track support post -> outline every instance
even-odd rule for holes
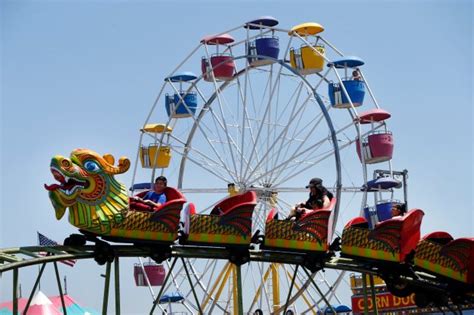
[[[102,308],[102,314],[107,314],[108,303],[109,293],[110,280],[111,266],[111,262],[107,262],[106,267],[105,281],[104,286],[104,290]]]

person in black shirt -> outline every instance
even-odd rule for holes
[[[293,219],[298,220],[305,212],[326,208],[330,206],[330,202],[333,197],[332,193],[327,190],[322,184],[322,180],[319,178],[312,178],[306,188],[310,188],[309,198],[305,203],[301,203],[296,205],[292,208],[288,217],[286,218],[289,220]]]

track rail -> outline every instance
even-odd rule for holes
[[[0,249],[0,273],[35,265],[72,259],[94,259],[94,245],[87,245],[85,246],[34,246]],[[189,246],[173,245],[171,253],[172,257],[185,258],[214,259],[220,259],[229,260],[231,255],[231,250],[224,248],[200,246]],[[335,256],[324,260],[320,260],[319,265],[320,269],[333,269],[377,275],[380,271],[375,265],[367,262],[349,258]],[[250,250],[250,261],[288,264],[303,265],[308,257],[307,253],[290,252],[266,250]],[[121,245],[110,245],[115,257],[142,257],[149,256],[153,248],[149,246]],[[435,277],[431,275],[421,272],[415,272],[416,277],[406,279],[417,282],[418,285],[440,286]]]
[[[297,270],[300,265],[315,287],[320,290],[314,282],[307,269],[311,270],[312,274],[321,270],[328,269],[357,272],[368,275],[382,275],[393,267],[392,271],[411,286],[415,287],[419,290],[425,290],[439,296],[444,294],[448,296],[450,292],[450,287],[436,276],[422,272],[411,270],[403,275],[398,275],[397,266],[387,267],[388,263],[377,261],[365,261],[361,259],[334,256],[317,256],[300,252],[288,252],[263,249],[255,250],[248,251],[249,261],[288,264],[296,265],[294,278]],[[56,263],[61,261],[73,259],[97,259],[97,247],[100,243],[94,245],[76,246],[34,246],[0,249],[0,275],[5,272],[12,271],[13,275],[14,287],[17,288],[18,274],[19,269],[36,265],[42,265],[42,270],[48,262],[54,264],[61,297],[63,296]],[[118,262],[120,257],[142,257],[151,256],[162,250],[168,251],[171,247],[172,270],[177,260],[181,260],[185,266],[184,258],[213,259],[231,260],[236,250],[219,247],[178,245],[167,246],[151,245],[112,245],[101,241],[102,245],[107,244],[108,249],[114,261],[115,273],[116,314],[120,314],[120,291],[118,278]],[[103,314],[107,313],[108,297],[108,283],[104,289]],[[474,304],[474,292],[470,292],[464,297],[464,301]],[[107,260],[106,282],[110,282],[110,272],[112,260]],[[14,289],[14,314],[18,311],[17,291]],[[151,315],[158,304],[158,298],[162,295],[163,287],[154,302],[150,313]],[[238,314],[243,314],[243,306],[239,298]],[[328,307],[332,308],[324,294],[320,292],[322,298],[326,303]],[[285,304],[281,307],[285,309],[290,305],[289,295]],[[198,299],[196,299],[197,310],[202,313]],[[41,271],[32,292],[34,292],[41,276]],[[240,286],[237,294],[241,297],[242,291]],[[240,264],[235,266],[240,275]],[[375,299],[374,292],[372,283],[372,298]],[[193,283],[187,272],[189,283]],[[242,284],[240,279],[237,284]],[[29,303],[33,295],[31,293]],[[368,293],[364,290],[364,295]]]

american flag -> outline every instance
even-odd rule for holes
[[[38,241],[40,246],[54,246],[61,245],[55,241],[50,239],[44,235],[38,232],[37,231],[38,237]],[[72,267],[74,266],[77,260],[71,259],[67,260],[60,261],[60,262]],[[42,255],[47,255],[43,253],[42,253]]]

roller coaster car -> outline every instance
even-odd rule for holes
[[[424,213],[421,209],[412,209],[403,217],[397,217],[378,223],[373,230],[369,230],[367,220],[361,217],[356,218],[348,222],[343,230],[341,254],[349,256],[357,256],[372,260],[376,260],[400,263],[409,262],[410,255],[415,249],[417,244],[420,239],[420,227]]]
[[[405,280],[400,276],[409,276],[413,277],[414,273],[411,266],[412,255],[420,238],[420,228],[424,212],[419,209],[412,209],[403,217],[396,217],[378,223],[373,230],[369,229],[368,223],[365,218],[360,217],[353,219],[347,223],[343,231],[341,243],[341,255],[362,258],[368,261],[378,269],[379,276],[381,276],[386,283],[388,289],[394,296],[404,297],[408,296],[414,292],[414,288]]]
[[[448,284],[452,287],[450,291],[470,291],[474,294],[474,238],[463,238],[453,239],[449,233],[443,232],[433,232],[423,237],[416,247],[415,262],[415,266],[420,269],[439,276],[444,280],[448,280]]]
[[[252,215],[257,202],[257,197],[255,191],[247,191],[247,192],[229,197],[218,203],[213,209],[209,215],[196,214],[191,211],[184,215],[188,216],[185,221],[189,221],[188,231],[185,243],[190,244],[210,244],[215,246],[248,247],[251,241],[252,221]]]
[[[336,198],[332,198],[330,206],[325,209],[320,209],[306,213],[296,221],[284,220],[280,220],[276,219],[276,209],[271,210],[266,221],[265,235],[263,248],[276,248],[290,250],[306,251],[316,253],[326,253],[329,249],[329,242],[330,238],[328,226],[332,220],[333,210],[337,202]]]
[[[131,162],[125,157],[120,158],[117,166],[113,166],[116,160],[109,154],[102,156],[93,151],[85,149],[76,149],[71,153],[71,157],[55,156],[51,162],[50,167],[53,177],[59,182],[46,186],[58,220],[63,217],[67,209],[69,209],[69,222],[76,227],[91,240],[98,237],[108,240],[123,242],[162,244],[169,245],[175,242],[178,235],[178,228],[181,208],[186,201],[183,195],[177,190],[170,187],[166,188],[167,202],[160,207],[152,209],[148,206],[139,210],[133,207],[129,200],[126,187],[115,179],[115,175],[127,172]],[[81,245],[85,244],[85,238],[77,235],[64,241],[71,245]]]

